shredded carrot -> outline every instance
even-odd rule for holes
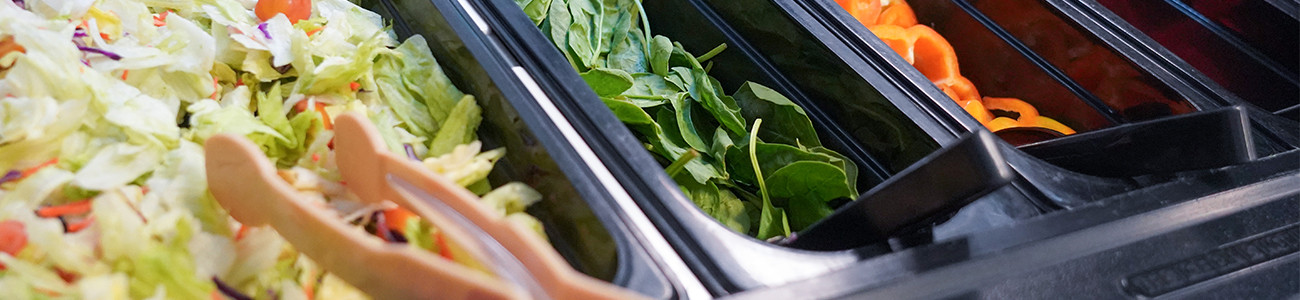
[[[246,234],[248,230],[247,226],[241,224],[239,229],[237,231],[235,236],[235,240],[238,241],[242,239]]]
[[[21,45],[15,42],[13,36],[8,36],[0,40],[0,57],[4,56],[12,52],[25,53],[25,48]]]
[[[95,217],[92,215],[86,218],[85,218],[80,221],[67,225],[67,231],[71,233],[73,232],[77,232],[86,228],[93,224]]]
[[[153,25],[157,27],[161,27],[166,25],[166,19],[167,15],[171,12],[171,10],[167,10],[154,16],[153,19],[154,20]]]
[[[129,70],[123,70],[121,77],[122,80],[126,80],[129,72]]]
[[[360,84],[356,82],[352,82],[349,84],[349,88],[353,91],[358,91],[360,88]]]
[[[61,279],[67,283],[73,283],[80,277],[75,273],[69,272],[60,268],[54,268],[56,273]]]
[[[314,102],[314,110],[318,112],[322,118],[324,129],[328,130],[332,130],[332,122],[328,114],[325,109],[325,104],[321,102],[312,101],[310,102]],[[306,99],[295,104],[294,107],[297,111],[302,112],[307,111],[308,101]],[[332,150],[332,138],[331,140],[330,146]]]
[[[22,171],[20,178],[25,178],[35,173],[44,168],[58,163],[58,158],[54,158],[46,162],[31,168],[26,169]]]
[[[320,158],[319,154],[315,153],[314,152],[311,156],[311,160],[314,162],[318,162],[320,159]]]
[[[217,78],[213,77],[212,81],[214,90],[212,94],[211,93],[210,98],[214,100],[218,100],[219,88],[220,88],[218,82]]]
[[[315,108],[316,111],[321,115],[324,126],[324,129],[328,130],[332,130],[333,126],[332,125],[332,121],[329,115],[325,109],[325,105],[318,102]],[[331,142],[332,145],[332,139]]]
[[[383,211],[387,227],[390,229],[395,230],[404,235],[407,234],[406,229],[406,225],[409,219],[417,217],[414,213],[404,208],[399,207],[397,208],[389,209]]]
[[[451,250],[447,242],[441,232],[435,232],[434,234],[435,242],[438,248],[438,254],[442,257],[448,260],[454,260]]]
[[[323,29],[324,26],[320,26],[322,27],[319,27],[310,31],[306,32],[307,36],[310,37],[319,32]]]
[[[68,215],[78,215],[88,213],[91,209],[93,201],[87,200],[72,203],[54,206],[48,206],[40,208],[36,211],[36,215],[43,218],[51,218]]]

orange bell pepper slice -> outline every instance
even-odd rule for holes
[[[903,27],[909,27],[918,24],[915,14],[910,6],[904,0],[891,0],[891,3],[883,8],[879,16],[876,21],[876,24],[884,24],[895,25]]]
[[[900,26],[887,24],[868,26],[868,29],[898,54],[904,58],[909,64],[913,64],[915,60],[912,51],[912,40],[909,36],[906,28]]]
[[[837,0],[837,3],[852,15],[852,16],[863,24],[867,26],[875,25],[881,13],[881,5],[880,0]]]
[[[1015,127],[1019,127],[1022,125],[1014,119],[1006,117],[996,117],[986,124],[986,126],[990,131],[996,132],[1005,129]]]
[[[959,68],[954,48],[946,40],[929,26],[917,25],[907,28],[908,34],[912,41],[912,51],[915,60],[913,64],[917,69],[931,81],[959,77]]]
[[[992,114],[987,110],[981,101],[977,100],[966,100],[964,101],[959,101],[958,104],[973,117],[982,124],[987,126],[993,118]]]
[[[1039,114],[1037,110],[1030,104],[1019,99],[1014,98],[984,97],[983,100],[985,107],[990,110],[999,110],[1018,113],[1020,117],[1014,118],[1019,124],[1027,126],[1032,126],[1037,123]]]
[[[1046,117],[1042,116],[1037,116],[1037,126],[1057,131],[1065,135],[1069,135],[1077,133],[1076,131],[1065,125],[1051,118]]]
[[[1076,133],[1072,129],[1053,119],[1040,116],[1036,108],[1028,103],[1016,98],[981,97],[973,82],[961,75],[955,50],[945,38],[928,26],[918,25],[914,10],[903,0],[891,0],[890,4],[881,8],[879,0],[837,0],[837,2],[893,50],[930,80],[942,91],[978,121],[992,131],[1015,127],[1035,126],[1054,130],[1067,135]],[[995,117],[991,109],[1018,113],[1018,118]]]
[[[953,92],[949,96],[956,100],[976,100],[981,99],[979,92],[969,80],[963,76],[958,76],[954,78],[947,78],[935,81],[934,84],[942,90]]]

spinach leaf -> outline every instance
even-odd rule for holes
[[[727,95],[718,81],[707,74],[716,61],[700,65],[726,49],[725,43],[698,57],[692,55],[681,45],[666,37],[652,35],[638,0],[514,0],[550,39],[609,109],[632,130],[647,149],[667,162],[672,177],[697,206],[728,228],[765,239],[789,234],[792,227],[800,229],[830,213],[829,199],[856,196],[857,166],[840,154],[822,147],[803,109],[775,91],[754,83],[743,84],[734,95]],[[395,96],[416,93],[397,77],[385,90],[383,80],[377,79],[381,94],[390,89]],[[438,122],[423,130],[430,133],[451,125]],[[761,120],[767,120],[769,127],[759,131]],[[458,112],[447,118],[458,118]]]
[[[828,201],[840,198],[850,198],[856,196],[852,194],[847,184],[843,170],[828,163],[816,161],[798,161],[785,166],[767,176],[765,180],[772,197],[787,198],[809,198],[824,203]]]
[[[718,158],[720,165],[719,167],[725,170],[725,167],[727,162],[725,154],[727,153],[728,149],[732,147],[736,144],[728,133],[722,128],[720,127],[715,129],[713,137],[713,142],[709,153],[714,157]]]
[[[825,154],[810,152],[797,147],[783,144],[765,143],[760,140],[756,145],[755,154],[763,170],[778,170],[792,163],[803,161],[831,162],[837,158]],[[749,153],[738,151],[727,151],[726,157],[728,172],[733,180],[751,185],[757,185],[754,168],[744,162],[750,160]]]
[[[635,75],[649,72],[649,68],[644,49],[641,34],[639,29],[632,29],[630,33],[612,48],[607,58],[606,64],[608,68],[619,69]],[[652,95],[650,94],[641,94],[644,95]]]
[[[652,145],[659,147],[664,150],[659,154],[670,160],[675,159],[688,151],[686,147],[682,146],[685,142],[677,125],[675,113],[666,109],[657,111],[655,120],[660,127],[656,138],[649,138]],[[703,183],[713,178],[723,178],[723,171],[719,169],[711,163],[707,162],[708,158],[704,157],[700,157],[687,163],[685,167],[693,180],[698,183]]]
[[[712,182],[705,184],[687,184],[682,186],[683,192],[706,214],[714,218],[731,230],[744,234],[748,233],[752,224],[749,211],[752,207],[748,207],[737,196],[727,189],[720,189]]]
[[[812,161],[799,161],[790,164],[769,175],[765,180],[772,197],[787,199],[787,206],[791,214],[791,227],[795,230],[800,230],[828,215],[831,211],[827,202],[839,198],[851,198],[856,196],[847,185],[846,176],[840,168],[824,162]]]
[[[692,115],[693,111],[691,106],[692,102],[686,99],[686,93],[680,93],[675,97],[670,98],[673,109],[676,113],[676,118],[677,126],[680,130],[680,134],[684,141],[692,148],[704,151],[710,148],[701,137],[695,126],[695,122]]]
[[[525,14],[528,15],[535,25],[540,25],[546,17],[546,11],[550,5],[551,0],[515,0],[524,10]]]
[[[814,147],[807,149],[813,152],[830,156],[836,159],[827,162],[835,165],[844,171],[846,175],[846,182],[854,199],[859,194],[857,189],[858,169],[855,163],[851,160],[839,153],[822,147]]]
[[[671,67],[679,67],[695,69],[703,69],[700,64],[693,55],[686,51],[680,43],[672,42],[673,47],[669,58],[668,65]]]
[[[751,82],[747,82],[741,86],[734,96],[746,120],[752,120],[760,118],[766,119],[777,124],[759,133],[759,137],[765,140],[777,143],[793,145],[821,146],[818,136],[804,110],[776,91],[764,86]]]
[[[549,36],[569,62],[576,70],[582,66],[575,60],[574,53],[570,48],[568,40],[569,34],[569,30],[574,22],[573,17],[568,8],[569,4],[566,0],[552,0],[546,21],[547,25],[550,27]],[[574,0],[578,2],[583,0]]]
[[[648,57],[653,72],[662,76],[667,76],[669,71],[669,59],[673,49],[673,42],[665,36],[655,36],[651,42],[649,50]]]
[[[799,197],[790,199],[786,208],[789,224],[792,231],[798,232],[831,215],[834,211],[830,206],[823,202],[821,202],[809,197]]]
[[[762,169],[756,158],[756,142],[749,144],[750,163],[757,175],[760,194],[762,201],[759,228],[757,237],[764,240],[777,236],[788,236],[790,231],[787,218],[783,209],[774,207],[770,199],[770,195],[765,184],[762,173]],[[754,141],[758,141],[756,136],[762,121],[761,119],[756,119],[749,135],[749,140]]]
[[[576,55],[577,61],[584,70],[591,69],[596,59],[596,54],[589,38],[590,31],[589,24],[581,21],[575,17],[575,22],[571,24],[567,33],[568,45],[571,51]],[[576,0],[575,2],[582,2],[582,0]]]
[[[690,91],[693,98],[703,104],[703,105],[723,127],[737,134],[742,134],[745,132],[746,122],[741,115],[740,109],[733,98],[720,94],[720,84],[709,76],[701,69],[694,69],[692,72],[693,79],[695,80]]]
[[[630,126],[637,125],[655,125],[654,120],[641,108],[627,101],[614,98],[601,98],[604,103],[614,114],[622,122]]]
[[[667,103],[670,97],[675,97],[676,89],[671,86],[669,82],[659,75],[646,73],[632,74],[633,79],[633,86],[623,93],[634,104],[641,107],[653,107]]]
[[[610,97],[619,95],[633,86],[633,77],[624,71],[618,69],[596,68],[581,74],[580,75],[593,90],[601,97]]]

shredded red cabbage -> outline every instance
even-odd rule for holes
[[[395,240],[391,234],[390,228],[388,228],[385,215],[379,211],[375,211],[372,218],[375,230],[375,234],[387,241],[393,241]]]
[[[97,48],[81,46],[78,46],[78,49],[82,51],[100,54],[114,60],[120,60],[121,56],[115,53],[101,49]]]
[[[214,276],[212,280],[215,284],[218,290],[224,295],[232,299],[239,300],[253,300],[253,298],[240,292],[236,289],[228,285],[222,281],[218,278]]]
[[[88,35],[84,29],[79,27],[75,29],[74,34],[74,38],[78,38],[87,37]],[[20,0],[15,0],[18,1],[22,1]]]
[[[22,172],[18,170],[10,170],[10,171],[6,173],[1,177],[0,178],[0,184],[7,182],[16,180],[20,178],[22,173]]]
[[[272,39],[271,35],[267,29],[268,23],[261,23],[256,27],[263,33],[264,37],[268,40]]]
[[[407,156],[413,160],[420,161],[414,150],[413,145],[409,144],[403,144],[404,148],[407,155]]]
[[[13,3],[19,7],[23,9],[27,9],[24,0],[12,0]]]

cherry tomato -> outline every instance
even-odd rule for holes
[[[12,255],[16,255],[27,245],[27,237],[24,229],[25,227],[22,223],[12,220],[9,220],[0,222],[0,251]]]
[[[291,23],[310,18],[312,10],[312,0],[259,0],[256,4],[255,9],[255,13],[260,20],[266,21],[272,18],[278,14],[283,14],[288,18]]]

